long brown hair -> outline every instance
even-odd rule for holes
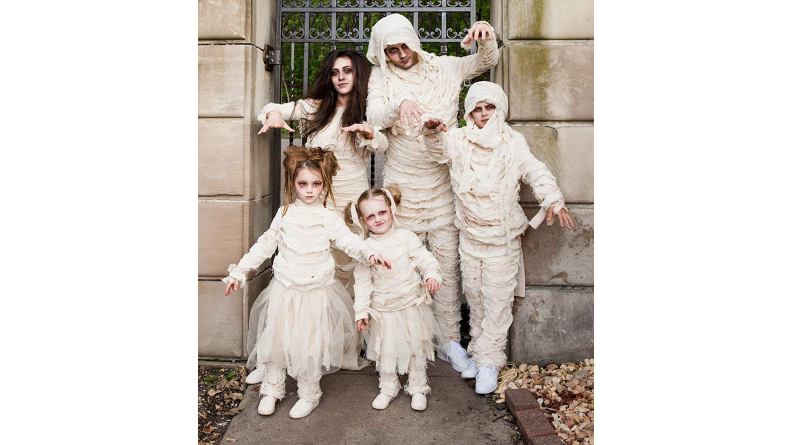
[[[401,193],[399,189],[396,185],[389,185],[382,188],[372,188],[363,192],[359,197],[357,202],[349,202],[344,210],[344,219],[348,227],[355,229],[354,223],[351,211],[351,208],[354,204],[361,226],[365,229],[365,224],[362,218],[363,216],[359,205],[364,201],[373,199],[381,196],[390,209],[391,205],[399,206],[401,202]],[[385,188],[390,192],[394,202],[392,203],[385,192]]]
[[[341,126],[344,127],[363,122],[366,115],[366,100],[371,67],[367,60],[360,54],[352,50],[334,50],[323,61],[316,75],[310,90],[304,95],[303,99],[313,99],[317,104],[317,108],[306,121],[303,129],[304,137],[308,139],[323,129],[331,122],[336,111],[336,102],[338,95],[332,81],[332,74],[333,66],[338,58],[350,58],[354,78],[352,88],[341,121]],[[361,156],[366,154],[365,149],[359,150],[356,143],[358,135],[348,132],[347,137]]]
[[[296,198],[296,193],[294,184],[294,180],[301,170],[308,169],[322,178],[324,189],[323,205],[325,206],[330,198],[335,206],[335,200],[332,188],[332,178],[337,173],[338,167],[337,159],[333,153],[319,148],[306,149],[305,147],[292,145],[287,148],[283,164],[285,173],[284,177],[283,198],[284,206],[283,215],[285,215],[289,206]]]

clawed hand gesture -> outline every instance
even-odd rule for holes
[[[462,43],[465,44],[469,43],[471,40],[493,40],[495,37],[491,30],[490,25],[483,23],[478,23],[471,27]]]
[[[390,270],[392,266],[390,262],[379,255],[375,254],[376,255],[371,255],[369,258],[371,266],[373,266],[377,264],[378,263],[388,268]]]
[[[400,122],[402,126],[413,126],[413,119],[415,119],[415,123],[420,122],[421,117],[424,112],[416,103],[411,100],[407,99],[402,101],[399,108],[400,110]]]
[[[426,280],[427,289],[430,293],[434,293],[438,291],[440,287],[440,285],[435,279],[431,278],[430,278]]]
[[[267,132],[271,128],[283,128],[292,133],[296,132],[284,121],[282,116],[279,112],[275,111],[270,111],[267,115],[266,120],[263,125],[262,129],[257,134],[263,134]]]
[[[237,290],[239,287],[239,281],[236,279],[234,279],[232,284],[231,282],[227,283],[226,289],[225,292],[225,296],[229,295],[231,290]]]
[[[362,123],[360,124],[356,124],[346,127],[342,127],[341,130],[345,132],[355,132],[359,134],[366,139],[372,139],[374,136],[374,129],[371,125]]]
[[[559,223],[560,221],[561,226],[570,229],[574,228],[574,223],[572,219],[569,215],[566,209],[561,209],[558,213]],[[546,219],[548,225],[552,225],[555,214],[554,210],[555,206],[551,206],[548,212],[548,215]]]
[[[442,125],[441,131],[445,132],[449,131],[448,130],[442,119],[436,118],[432,118],[434,119],[428,119],[424,124],[424,126],[428,129],[433,130],[439,126],[440,125]]]

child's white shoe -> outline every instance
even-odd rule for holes
[[[468,366],[468,360],[470,358],[464,348],[457,341],[451,340],[446,347],[447,351],[437,350],[437,357],[452,364],[452,367],[458,372],[464,371]]]
[[[417,394],[412,394],[411,409],[418,411],[422,411],[426,409],[427,405],[427,399],[425,394],[419,393]]]
[[[308,402],[303,399],[299,399],[290,411],[289,416],[294,419],[302,418],[308,416],[318,405],[320,400],[316,400],[315,402]]]
[[[274,412],[277,399],[272,396],[264,396],[260,402],[258,406],[258,413],[265,416],[273,414]]]
[[[461,376],[463,378],[467,379],[471,379],[476,377],[477,368],[476,366],[473,358],[469,358],[466,369],[462,371]]]
[[[246,384],[256,384],[262,382],[266,373],[266,366],[260,366],[253,371],[249,374],[247,376],[245,380]]]
[[[389,404],[394,398],[384,393],[380,393],[372,402],[372,408],[379,410],[383,410],[387,408]]]
[[[478,394],[488,394],[493,392],[497,387],[498,372],[492,364],[487,364],[477,369],[476,374],[476,379],[475,392]]]

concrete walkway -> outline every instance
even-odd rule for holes
[[[438,360],[435,365],[429,365],[428,374],[432,392],[429,396],[427,411],[415,412],[410,407],[410,397],[403,392],[383,411],[371,409],[371,403],[378,393],[378,379],[373,364],[360,371],[341,371],[323,377],[321,383],[323,394],[321,403],[307,418],[289,419],[288,412],[297,400],[295,380],[287,377],[287,395],[277,406],[274,415],[262,416],[256,412],[260,397],[249,385],[241,405],[245,409],[234,417],[221,443],[241,445],[270,443],[277,444],[513,444],[514,429],[503,419],[492,421],[499,412],[490,407],[485,397],[477,395],[448,363]],[[405,384],[406,375],[400,379]],[[237,439],[233,443],[226,439]]]

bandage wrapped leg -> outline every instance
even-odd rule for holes
[[[399,391],[401,387],[398,374],[395,372],[385,372],[379,371],[379,384],[380,392],[394,398],[398,396]]]
[[[430,391],[430,388],[428,384],[427,371],[427,366],[425,361],[422,362],[414,357],[410,359],[409,370],[408,384],[405,388],[406,393],[410,395],[419,394],[429,395]]]
[[[298,388],[297,394],[299,398],[307,402],[312,403],[319,401],[322,395],[320,387],[321,372],[309,373],[311,372],[306,372],[296,377]]]
[[[260,390],[260,394],[264,396],[271,396],[279,400],[283,399],[285,395],[285,391],[286,369],[277,367],[273,365],[271,365],[266,368],[267,369],[265,377],[261,384]]]
[[[506,244],[498,245],[490,245],[470,240],[463,235],[460,243],[461,247],[463,286],[471,311],[471,342],[468,349],[478,368],[489,363],[499,370],[506,362],[505,350],[508,332],[513,320],[512,309],[520,256],[520,241],[518,237]]]
[[[441,344],[445,345],[451,340],[460,341],[461,302],[459,295],[459,230],[452,225],[447,225],[426,233],[426,238],[429,249],[438,260],[443,281],[441,288],[433,296],[433,308],[440,330],[440,338],[446,340]]]

